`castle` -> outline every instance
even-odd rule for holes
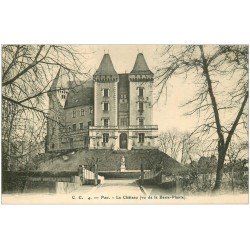
[[[69,81],[65,82],[61,76],[61,69],[54,80],[48,93],[49,101],[49,106],[46,147],[48,152],[80,148],[97,149],[130,150],[133,149],[155,148],[158,128],[158,126],[153,124],[153,87],[154,75],[150,70],[146,62],[143,53],[138,53],[133,69],[130,73],[118,74],[114,67],[109,54],[104,54],[99,67],[91,80],[84,82]]]

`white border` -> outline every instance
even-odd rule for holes
[[[1,249],[77,249],[86,248],[101,249],[190,249],[245,249],[249,245],[248,238],[250,219],[249,206],[211,206],[0,206]],[[0,43],[86,43],[90,44],[97,43],[225,43],[249,43],[249,10],[248,1],[220,1],[216,0],[204,1],[156,1],[117,1],[113,0],[97,1],[54,1],[50,0],[36,1],[26,0],[18,1],[8,0],[0,3]]]

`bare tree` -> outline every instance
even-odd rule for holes
[[[203,122],[197,129],[197,131],[211,138],[214,138],[217,146],[218,157],[216,178],[214,190],[220,190],[223,173],[224,163],[228,148],[232,138],[237,132],[236,127],[240,132],[240,125],[245,124],[243,119],[245,114],[247,114],[248,88],[248,46],[242,45],[237,46],[235,45],[198,45],[176,46],[165,46],[161,55],[162,62],[157,69],[157,87],[159,92],[158,99],[159,99],[171,77],[177,76],[181,77],[183,76],[196,84],[196,93],[191,100],[184,105],[193,107],[187,114],[190,115],[197,114]]]
[[[181,150],[181,133],[175,129],[159,134],[159,146],[161,151],[168,154],[173,158],[177,160],[179,154]]]
[[[85,59],[83,54],[81,54],[77,47],[58,45],[4,45],[2,48],[2,130],[3,159],[3,166],[10,168],[14,160],[21,158],[35,150],[35,146],[44,139],[46,132],[46,125],[47,119],[50,119],[47,113],[47,98],[46,94],[50,91],[51,84],[60,68],[61,68],[66,76],[70,80],[76,80],[88,75],[88,73],[84,66]]]
[[[164,132],[159,135],[159,149],[165,153],[170,155],[173,159],[180,160],[181,163],[186,164],[190,161],[191,161],[199,155],[198,150],[200,143],[199,139],[192,134],[193,133],[185,132],[181,132],[176,129],[174,129]]]

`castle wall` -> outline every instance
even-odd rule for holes
[[[88,127],[93,125],[94,119],[94,112],[93,107],[92,105],[88,105],[86,106],[82,106],[71,108],[69,108],[65,109],[65,127],[64,132],[61,137],[62,143],[62,148],[66,149],[75,148],[80,148],[87,147],[88,145]],[[75,124],[75,129],[74,127]]]

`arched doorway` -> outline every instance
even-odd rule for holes
[[[128,140],[127,139],[127,134],[125,133],[121,133],[120,136],[120,149],[127,149]]]

